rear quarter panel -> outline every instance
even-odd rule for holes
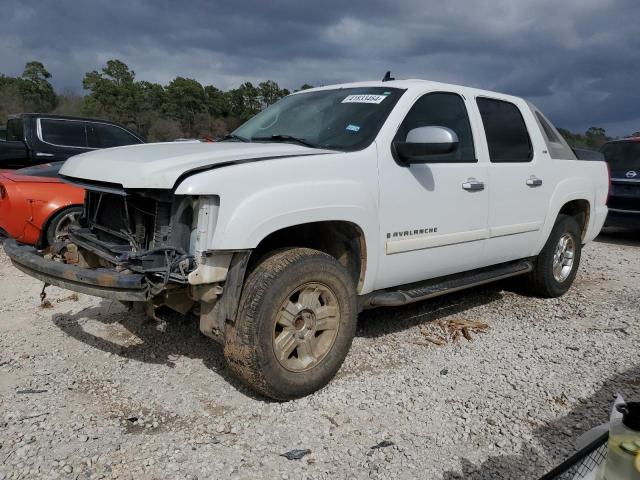
[[[599,234],[607,215],[606,199],[608,194],[609,184],[606,162],[598,161],[566,160],[550,160],[551,166],[551,172],[554,178],[554,188],[549,201],[549,211],[542,228],[542,235],[532,255],[537,255],[543,248],[549,236],[562,207],[569,202],[575,200],[585,200],[589,202],[589,216],[583,238],[583,244],[590,242]]]
[[[74,205],[82,205],[84,200],[84,190],[50,178],[44,179],[34,176],[32,181],[26,181],[18,182],[10,180],[4,176],[0,176],[0,182],[6,187],[7,193],[6,198],[0,201],[0,226],[11,236],[21,242],[34,245],[38,243],[41,237],[41,232],[53,215],[64,208]]]

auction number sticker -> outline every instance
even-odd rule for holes
[[[358,95],[350,95],[345,98],[341,103],[355,103],[376,104],[380,104],[388,95],[381,95],[361,94]]]

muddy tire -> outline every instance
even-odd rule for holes
[[[575,217],[560,214],[544,247],[535,260],[534,269],[528,276],[526,280],[526,287],[532,293],[538,296],[549,298],[559,297],[568,291],[574,281],[581,258],[581,236],[580,227]]]
[[[334,377],[345,359],[355,334],[357,318],[356,294],[353,282],[345,268],[334,258],[322,252],[305,248],[292,248],[275,253],[262,260],[249,275],[245,282],[235,322],[227,327],[224,352],[229,366],[234,373],[251,388],[263,395],[278,400],[287,400],[301,397],[321,389]]]
[[[78,206],[73,206],[71,207],[65,208],[55,214],[49,221],[44,236],[47,245],[51,245],[64,237],[70,225],[76,222],[82,212],[82,207]]]

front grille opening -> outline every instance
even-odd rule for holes
[[[171,203],[156,200],[138,195],[129,195],[125,196],[107,193],[88,191],[85,202],[86,214],[85,218],[86,226],[90,228],[99,241],[121,245],[129,245],[136,251],[171,245]]]

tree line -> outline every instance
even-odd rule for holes
[[[0,124],[4,124],[10,114],[29,111],[91,117],[116,121],[130,128],[150,141],[169,141],[178,138],[215,138],[226,134],[263,109],[291,92],[285,88],[281,88],[275,81],[267,80],[255,85],[248,81],[236,88],[224,91],[212,85],[204,85],[193,79],[178,76],[165,86],[152,82],[137,80],[134,72],[121,60],[108,60],[104,68],[85,73],[82,83],[86,94],[81,95],[71,92],[56,93],[50,82],[52,76],[41,62],[35,61],[28,62],[21,77],[12,77],[0,74]],[[299,89],[312,88],[306,84]]]
[[[108,60],[104,68],[85,73],[82,83],[87,94],[79,95],[70,91],[56,93],[50,82],[51,75],[40,61],[29,61],[20,77],[12,77],[0,74],[0,124],[4,124],[9,114],[27,112],[52,113],[99,118],[118,122],[130,128],[150,141],[169,141],[179,138],[214,138],[223,136],[260,111],[291,92],[285,88],[281,88],[275,81],[267,80],[255,85],[248,81],[235,88],[224,91],[212,85],[204,85],[193,79],[178,76],[165,86],[147,81],[136,80],[135,73],[122,60]],[[603,128],[592,127],[582,134],[563,129],[558,129],[572,147],[596,149],[610,139]],[[303,84],[300,89],[313,88],[307,84]],[[640,136],[640,131],[633,134]]]

